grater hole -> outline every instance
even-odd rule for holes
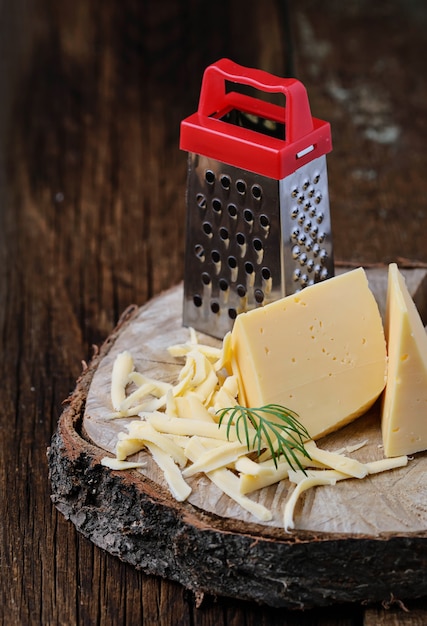
[[[230,189],[231,184],[231,180],[229,176],[225,175],[222,175],[220,181],[222,187],[226,190]]]
[[[291,232],[291,240],[297,240],[300,233],[300,231],[298,227],[294,227]]]
[[[301,286],[303,287],[307,286],[309,279],[307,274],[303,273],[301,276],[300,281]]]
[[[261,199],[262,195],[262,188],[258,185],[254,184],[251,189],[252,195],[255,200],[257,200]]]
[[[255,250],[255,251],[259,252],[263,250],[263,244],[261,240],[259,239],[254,239],[253,242],[253,246]]]
[[[220,308],[218,302],[213,301],[210,306],[211,310],[214,314],[217,314],[219,312]]]
[[[316,174],[313,180],[314,184],[318,184],[318,183],[320,180],[320,174]]]
[[[211,253],[211,257],[213,262],[215,263],[219,263],[221,258],[220,254],[217,250],[213,250]]]
[[[262,290],[258,289],[257,288],[254,292],[255,301],[258,303],[262,303],[264,299],[264,294]]]
[[[237,207],[233,204],[229,204],[227,208],[229,216],[234,219],[237,215]]]
[[[220,213],[222,209],[222,205],[221,201],[217,198],[214,198],[212,201],[212,208],[216,213]]]
[[[202,194],[200,193],[196,195],[196,202],[198,207],[202,209],[206,209],[207,205],[206,197]]]
[[[310,231],[310,236],[315,240],[316,240],[318,233],[318,228],[315,224]]]
[[[231,307],[228,311],[229,318],[233,320],[236,319],[237,315],[237,313],[236,309],[232,308]]]
[[[236,181],[236,188],[239,194],[243,195],[246,191],[246,184],[244,180],[239,179],[239,180]]]
[[[320,253],[320,256],[319,254],[321,264],[326,264],[328,257],[327,251],[323,249]]]
[[[193,304],[198,308],[202,306],[202,298],[200,295],[196,294],[193,297]]]
[[[210,275],[206,272],[203,272],[201,277],[202,279],[203,284],[208,285],[211,283],[211,279]]]
[[[246,288],[244,285],[240,284],[239,283],[236,290],[238,295],[242,298],[246,296]]]
[[[225,241],[229,239],[229,233],[226,227],[221,227],[219,231],[220,238],[224,241]]]
[[[254,218],[252,211],[249,209],[245,209],[243,213],[244,219],[249,223],[253,222]]]
[[[242,232],[238,232],[236,236],[236,240],[238,245],[242,246],[245,244],[246,240],[245,236]]]
[[[246,274],[250,275],[253,274],[254,270],[254,267],[252,263],[250,262],[246,262],[245,265],[245,270]]]
[[[265,229],[269,228],[270,224],[270,221],[267,215],[263,214],[261,216],[260,214],[259,220],[261,227]]]
[[[265,267],[263,267],[261,271],[262,278],[267,281],[268,280],[271,278],[271,272],[269,268]]]
[[[229,287],[228,281],[226,279],[222,278],[219,281],[219,286],[221,291],[227,291]]]
[[[212,225],[208,222],[204,222],[202,226],[203,231],[206,235],[211,236],[212,236],[213,232]]]
[[[205,179],[208,184],[212,185],[215,181],[215,173],[211,170],[206,170],[205,173]]]
[[[294,260],[298,259],[301,253],[301,250],[299,246],[297,245],[295,245],[292,249],[292,256]]]
[[[205,257],[205,251],[203,246],[199,244],[196,244],[194,247],[194,251],[196,256],[199,260],[204,261]]]
[[[231,256],[229,257],[228,258],[228,266],[232,269],[238,268],[237,267],[237,260],[235,257]]]
[[[292,198],[296,198],[298,196],[299,192],[298,188],[296,187],[294,188],[293,188],[291,192],[291,196]]]

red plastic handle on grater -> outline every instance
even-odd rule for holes
[[[206,68],[203,78],[198,110],[199,114],[209,117],[232,106],[245,105],[246,111],[268,118],[272,116],[275,121],[285,121],[287,141],[292,142],[305,136],[313,131],[313,123],[306,89],[301,82],[293,78],[281,78],[258,69],[244,67],[228,59],[222,59]],[[250,86],[264,92],[283,94],[286,99],[284,107],[279,107],[268,102],[235,92],[226,94],[226,81],[242,85]]]
[[[329,123],[312,117],[305,87],[298,80],[279,78],[264,71],[241,66],[228,59],[222,59],[206,68],[203,78],[198,111],[181,122],[180,148],[189,152],[198,154],[279,180],[283,178],[317,157],[328,153],[332,148],[330,127]],[[254,130],[231,124],[220,118],[233,108],[284,124],[286,137],[281,138],[273,137]],[[226,93],[226,81],[254,87],[262,91],[283,93],[286,99],[284,107],[234,91]]]

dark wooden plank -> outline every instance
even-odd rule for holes
[[[422,3],[385,2],[374,6],[367,0],[361,0],[350,4],[336,1],[322,3],[314,0],[293,3],[294,71],[308,89],[314,114],[332,122],[334,150],[328,159],[331,207],[337,257],[369,262],[384,261],[404,257],[425,261],[427,255],[424,232],[427,216],[424,194],[424,171],[427,165],[427,156],[424,147],[427,132],[424,113],[424,103],[427,96],[427,80],[424,64],[427,14]]]

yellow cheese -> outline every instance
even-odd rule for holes
[[[389,377],[383,400],[382,417],[382,432],[385,456],[390,457],[415,453],[427,449],[427,336],[419,314],[406,286],[404,279],[396,264],[390,264],[389,271],[386,316],[386,337],[388,342],[389,364]]]
[[[387,358],[383,326],[378,307],[362,267],[306,288],[299,293],[239,315],[236,319],[232,333],[233,365],[243,397],[241,401],[248,406],[257,407],[270,403],[280,404],[296,412],[312,438],[317,438],[342,426],[364,413],[380,395],[386,383]]]
[[[111,399],[113,407],[116,411],[120,411],[122,402],[126,399],[126,387],[129,381],[129,376],[134,368],[134,363],[132,355],[128,351],[124,351],[117,356],[113,365],[111,387]]]

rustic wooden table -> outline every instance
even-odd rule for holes
[[[175,583],[144,575],[90,544],[52,506],[45,454],[66,397],[71,392],[83,364],[110,333],[123,310],[131,303],[142,305],[163,290],[183,279],[186,155],[178,149],[180,120],[196,110],[203,68],[225,55],[242,64],[300,78],[308,89],[313,114],[332,123],[334,150],[327,159],[336,259],[362,263],[386,262],[402,258],[427,263],[427,206],[425,184],[427,168],[426,77],[427,12],[423,2],[354,0],[350,2],[310,0],[218,1],[82,0],[0,0],[0,221],[1,462],[0,620],[5,626],[41,624],[215,625],[422,625],[427,623],[427,599],[386,598],[383,606],[348,605],[298,612],[267,608],[233,600],[206,598],[198,608],[194,596]]]

